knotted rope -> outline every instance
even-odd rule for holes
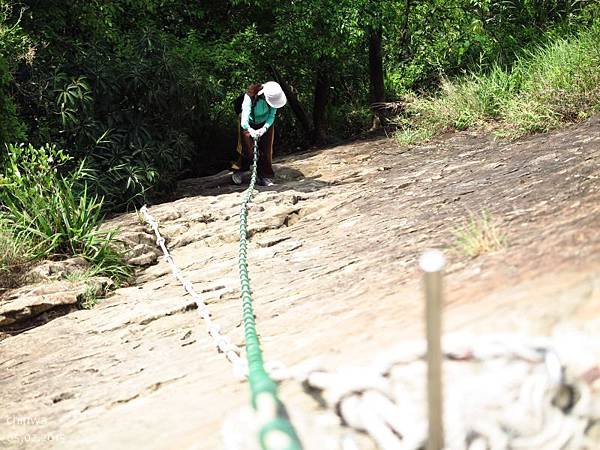
[[[443,342],[445,401],[444,427],[446,431],[445,448],[451,450],[588,450],[600,448],[600,386],[600,366],[593,356],[585,361],[561,361],[551,339],[507,335],[485,336],[450,335]],[[311,395],[316,395],[339,416],[343,424],[357,431],[368,433],[380,450],[418,450],[424,448],[428,438],[427,417],[425,342],[418,341],[406,344],[370,367],[341,369],[331,372],[321,370],[287,369],[279,373],[280,379],[294,379],[300,382]],[[571,341],[569,348],[581,350],[588,347],[589,340],[582,336]],[[597,342],[595,348],[583,355],[600,355]]]
[[[447,335],[443,343],[445,400],[444,416],[445,442],[444,448],[448,450],[590,450],[600,448],[600,342],[583,335],[561,335],[551,338],[510,335],[473,336],[464,334]],[[426,380],[426,346],[424,341],[406,342],[367,367],[341,368],[330,372],[308,365],[278,370],[278,379],[299,381],[309,394],[336,414],[344,428],[325,430],[296,412],[301,434],[313,437],[312,442],[329,442],[314,448],[320,450],[357,450],[361,448],[388,450],[424,450],[428,438]],[[241,411],[224,421],[223,430],[227,450],[255,450],[243,442],[244,428],[253,429],[257,426]],[[358,446],[355,431],[372,437],[373,445]],[[335,444],[329,439],[333,433],[338,436]]]

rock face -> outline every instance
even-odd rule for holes
[[[540,334],[571,326],[598,338],[600,327],[600,168],[600,120],[595,118],[556,133],[506,143],[473,133],[458,133],[419,147],[401,148],[389,139],[371,139],[278,160],[276,187],[260,188],[250,212],[250,270],[258,326],[266,359],[293,365],[320,358],[325,368],[369,362],[377,353],[422,333],[422,297],[416,259],[425,248],[445,248],[450,260],[445,281],[446,307],[444,318],[446,331],[517,331]],[[190,298],[173,277],[155,245],[152,231],[131,213],[106,224],[121,227],[141,265],[135,286],[119,289],[92,310],[80,310],[0,342],[0,443],[2,448],[166,449],[176,448],[221,449],[220,429],[228,413],[248,403],[247,385],[236,381],[224,356],[216,352]],[[205,299],[215,319],[236,344],[243,346],[237,265],[238,215],[243,189],[230,185],[226,172],[204,179],[187,180],[179,185],[178,200],[150,207],[179,267]],[[507,236],[508,247],[470,260],[452,248],[453,232],[469,215],[485,209]],[[291,381],[282,384],[282,397],[301,431],[323,429],[335,434],[318,405]],[[27,309],[25,291],[11,295],[13,307],[2,301],[0,311]],[[309,448],[325,448],[321,434],[310,431],[302,435]]]
[[[42,324],[57,317],[71,312],[81,307],[89,296],[102,296],[114,283],[106,277],[84,275],[90,264],[82,257],[74,257],[65,260],[57,261],[43,261],[37,264],[23,276],[25,287],[11,290],[6,289],[0,290],[0,340],[9,336]],[[125,249],[125,260],[133,266],[145,267],[156,263],[158,256],[161,252],[143,226],[138,226],[120,234],[119,238]],[[68,281],[79,279],[83,281]]]
[[[23,323],[35,319],[40,323],[47,320],[38,316],[48,312],[61,315],[75,310],[86,294],[93,290],[93,295],[99,295],[107,289],[113,283],[110,279],[102,277],[95,277],[84,281],[77,282],[62,280],[49,280],[11,291],[8,295],[4,295],[0,304],[0,331],[18,330],[23,327]]]
[[[29,284],[44,281],[43,282],[61,279],[74,274],[85,271],[89,265],[85,259],[77,257],[76,257],[61,261],[44,261],[32,268],[25,276],[26,280]]]

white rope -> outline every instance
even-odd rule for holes
[[[187,280],[181,271],[176,265],[166,246],[165,238],[161,236],[158,224],[149,212],[145,204],[140,210],[146,221],[152,228],[156,236],[157,245],[161,248],[164,255],[164,259],[170,266],[173,276],[180,282],[184,289],[193,299],[197,307],[197,312],[205,323],[208,334],[213,340],[219,352],[224,353],[228,360],[232,363],[235,376],[240,379],[245,379],[247,375],[247,365],[245,361],[241,356],[241,351],[239,347],[232,343],[230,338],[221,334],[220,326],[211,319],[211,315],[202,297],[195,291],[191,282]]]

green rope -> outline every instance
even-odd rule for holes
[[[253,197],[257,176],[258,146],[258,140],[254,139],[254,151],[251,180],[243,201],[240,214],[240,228],[239,267],[246,351],[248,366],[248,380],[250,385],[252,405],[257,410],[257,398],[267,396],[276,409],[276,415],[261,425],[259,432],[259,440],[263,450],[301,450],[301,445],[299,439],[288,418],[284,407],[277,394],[277,384],[270,378],[265,369],[255,322],[248,269],[247,253],[248,247],[248,207]],[[276,439],[269,439],[270,433],[277,433]]]

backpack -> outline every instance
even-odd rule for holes
[[[242,104],[244,99],[245,93],[246,92],[243,92],[240,94],[234,99],[233,104],[234,110],[237,115],[241,114],[242,110]]]
[[[242,92],[232,101],[233,105],[234,111],[237,115],[241,114],[243,101],[246,94],[246,92]],[[256,97],[252,97],[253,100],[251,108],[254,110],[254,103],[255,105],[254,98]],[[271,108],[270,106],[269,104],[269,108]]]

